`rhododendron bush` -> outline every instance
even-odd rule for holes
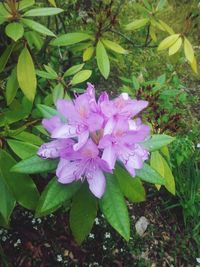
[[[47,141],[38,148],[37,155],[23,160],[13,167],[11,171],[23,173],[37,173],[49,171],[57,176],[51,179],[41,195],[36,210],[36,216],[43,216],[51,213],[63,205],[70,209],[70,225],[76,241],[80,244],[90,231],[98,211],[98,207],[111,225],[128,241],[130,235],[128,211],[126,206],[125,197],[133,202],[145,201],[145,192],[142,181],[146,181],[157,185],[165,185],[166,181],[162,176],[146,163],[150,156],[150,152],[165,146],[174,139],[166,135],[150,135],[150,126],[142,122],[140,114],[148,105],[147,101],[131,99],[126,92],[111,100],[107,92],[103,92],[96,98],[94,86],[89,83],[84,93],[75,96],[74,100],[58,99],[56,103],[56,110],[43,105],[38,106],[45,117],[42,122],[43,127],[48,133]]]

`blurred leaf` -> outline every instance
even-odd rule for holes
[[[103,196],[99,201],[100,208],[102,212],[106,219],[113,228],[124,238],[128,241],[130,237],[130,225],[128,212],[126,204],[115,176],[111,174],[107,174],[106,177],[106,190]]]
[[[157,171],[163,178],[164,176],[164,166],[161,155],[159,155],[161,154],[157,151],[151,153],[150,163],[151,167]],[[162,185],[156,185],[157,189],[159,190],[161,186]]]
[[[17,67],[17,76],[19,85],[26,97],[27,97],[32,103],[35,97],[37,83],[36,78],[34,63],[33,64],[32,58],[27,48],[25,47],[22,51],[19,57]]]
[[[158,47],[158,51],[160,51],[168,48],[174,44],[180,36],[180,34],[173,34],[169,36],[162,41],[161,42]]]
[[[56,7],[56,3],[55,0],[48,0],[48,1],[52,6]]]
[[[35,21],[28,19],[24,19],[24,18],[20,20],[20,22],[21,20],[23,24],[27,26],[33,30],[42,34],[55,37],[55,34],[47,28],[41,24]]]
[[[193,63],[194,57],[194,51],[192,46],[188,39],[185,37],[184,38],[184,49],[185,55],[187,59],[190,63]]]
[[[81,64],[75,65],[66,70],[63,76],[64,77],[70,76],[75,74],[81,70],[83,68],[84,64],[85,63]]]
[[[114,173],[117,178],[118,181],[122,192],[124,195],[126,197],[131,201],[134,203],[145,201],[146,197],[145,194],[145,190],[140,179],[136,177],[132,177],[127,171],[120,166],[119,165],[115,165],[115,169]]]
[[[191,62],[191,67],[196,74],[198,74],[197,62],[195,56],[192,63]]]
[[[11,173],[10,170],[12,167],[16,162],[8,153],[3,150],[0,150],[0,175],[2,175],[4,179],[9,186],[9,187],[18,203],[22,205],[24,207],[29,209],[34,210],[37,204],[37,202],[39,198],[39,193],[34,182],[33,181],[29,176],[25,175]]]
[[[37,77],[38,76],[46,79],[55,80],[55,78],[56,80],[55,75],[53,75],[47,72],[39,70],[36,70]]]
[[[91,46],[87,48],[86,48],[83,53],[83,61],[87,61],[90,60],[94,52],[94,48],[95,47]]]
[[[160,0],[157,5],[156,8],[156,10],[160,10],[158,11],[162,10],[163,10],[163,9],[166,5],[167,4],[167,0]]]
[[[162,30],[166,31],[171,35],[175,34],[174,33],[174,30],[167,24],[163,21],[161,20],[159,20],[159,22],[162,28]]]
[[[156,135],[152,135],[149,139],[145,141],[140,143],[144,148],[151,152],[152,151],[154,151],[160,149],[160,148],[169,144],[173,141],[175,140],[175,138],[164,134],[160,135],[158,134]]]
[[[22,15],[26,17],[27,17],[31,16],[29,17],[38,16],[49,16],[58,14],[64,11],[62,10],[64,9],[49,7],[47,8],[37,8],[29,10]]]
[[[111,40],[103,39],[101,40],[104,45],[108,48],[112,50],[117,53],[122,54],[127,54],[127,50],[126,50],[121,46],[115,42],[109,41]]]
[[[19,87],[18,80],[17,82],[17,77],[16,68],[14,68],[11,73],[11,74],[8,79],[6,86],[6,99],[7,105],[10,105],[15,97],[18,89]]]
[[[42,104],[38,104],[37,107],[41,113],[41,115],[45,118],[51,118],[53,116],[58,115],[58,111],[53,108],[50,107]]]
[[[15,45],[13,42],[12,44],[8,45],[4,52],[3,53],[0,58],[0,73],[3,71],[12,52]]]
[[[97,214],[97,203],[96,199],[91,193],[88,188],[88,187],[85,183],[80,189],[74,196],[72,202],[72,206],[70,212],[70,226],[73,235],[78,244],[81,244],[90,232]]]
[[[35,4],[35,0],[20,0],[19,3],[19,11],[31,6]]]
[[[44,172],[51,171],[55,170],[56,167],[58,162],[56,161],[58,160],[43,159],[36,155],[29,158],[23,160],[14,165],[11,170],[12,172],[23,173],[31,174],[36,173],[40,173]]]
[[[24,35],[27,41],[28,41],[28,46],[29,44],[30,48],[36,47],[38,51],[39,50],[42,48],[44,42],[42,37],[41,36],[41,35],[34,31],[26,31]]]
[[[165,185],[165,179],[156,171],[147,164],[145,162],[142,169],[137,169],[136,172],[136,176],[137,176],[143,180],[150,183],[156,184]]]
[[[125,26],[125,29],[129,31],[130,30],[136,30],[140,28],[145,26],[149,21],[149,20],[148,18],[144,18],[142,19],[138,19],[130,23]]]
[[[175,182],[174,177],[168,164],[165,159],[161,156],[162,158],[163,163],[164,167],[164,177],[166,181],[165,186],[168,191],[174,195],[175,195]]]
[[[92,38],[92,36],[88,34],[84,33],[81,33],[76,32],[72,33],[68,33],[60,36],[53,40],[52,40],[50,44],[54,46],[66,46],[78,43]]]
[[[66,201],[70,200],[76,192],[80,187],[81,184],[78,182],[76,182],[65,185],[58,182],[56,177],[54,177],[48,184],[43,191],[39,200],[38,205],[36,209],[36,217],[45,216],[52,213],[53,212],[63,205]]]
[[[137,78],[133,75],[132,75],[131,79],[135,90],[138,90],[140,86],[140,85]]]
[[[182,44],[182,39],[180,36],[175,43],[171,46],[170,45],[169,52],[169,56],[173,55],[173,54],[177,53],[180,48]]]
[[[7,139],[7,142],[12,150],[14,151],[14,153],[22,159],[24,159],[32,156],[37,154],[38,148],[39,150],[38,146],[32,144],[27,142],[17,141],[18,140]]]
[[[96,47],[96,54],[97,64],[99,69],[101,73],[104,77],[106,79],[108,78],[110,71],[110,64],[108,56],[105,48],[101,41],[99,40]]]
[[[81,83],[85,81],[91,76],[92,72],[91,70],[82,70],[80,71],[74,75],[71,81],[71,84],[74,85]]]
[[[63,99],[64,97],[64,88],[62,84],[60,83],[58,84],[57,84],[53,90],[53,100],[55,105],[57,101],[59,99]]]
[[[23,36],[24,32],[24,28],[22,24],[17,22],[12,22],[7,25],[5,29],[6,35],[12,39],[16,42],[18,40]]]
[[[51,66],[47,65],[44,64],[44,67],[47,72],[53,76],[55,77],[53,78],[57,78],[58,76],[58,75]]]

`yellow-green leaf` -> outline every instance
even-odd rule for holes
[[[83,53],[83,61],[87,61],[90,60],[94,52],[94,48],[95,47],[91,46],[87,48],[86,48]]]
[[[99,69],[101,73],[104,77],[106,79],[108,78],[110,71],[110,64],[108,56],[105,48],[102,42],[99,40],[96,47],[96,54],[97,64]]]
[[[180,36],[177,41],[169,48],[169,56],[173,55],[173,54],[177,53],[180,48],[182,44],[182,39]]]
[[[153,41],[157,41],[157,37],[155,32],[155,28],[151,26],[150,29],[149,33]]]
[[[166,181],[165,186],[168,191],[174,195],[175,195],[175,182],[174,177],[168,164],[164,158],[162,156],[162,159],[164,167],[164,177]]]
[[[36,85],[37,85],[35,69],[33,61],[31,56],[27,48],[25,47],[22,51],[19,57],[17,67],[17,77],[19,85],[21,89],[27,98],[32,102],[33,102],[35,96],[36,90]]]
[[[197,74],[198,74],[197,62],[195,56],[192,63],[190,63],[190,64],[193,71]]]
[[[150,163],[151,167],[157,171],[163,178],[164,176],[164,167],[162,159],[162,157],[158,151],[153,152],[151,154]],[[155,185],[158,190],[160,189],[161,185]]]
[[[172,35],[171,35],[166,38],[160,43],[158,47],[158,51],[166,49],[173,45],[177,40],[179,38],[180,34],[174,34]]]
[[[14,23],[9,23],[6,27],[5,29],[6,35],[15,41],[19,40],[23,35],[24,33],[24,28],[22,24],[17,22],[12,22]]]
[[[127,52],[123,47],[116,43],[106,39],[103,39],[101,40],[106,47],[112,50],[117,53],[122,54],[127,54]]]
[[[185,55],[187,59],[190,63],[192,63],[194,59],[194,51],[192,46],[188,39],[185,37],[184,38],[184,49]]]
[[[72,79],[71,84],[73,85],[81,83],[85,81],[91,76],[92,72],[91,70],[83,70],[74,75],[74,77]]]
[[[173,33],[174,35],[174,30],[167,24],[163,21],[161,20],[159,20],[159,23],[161,27],[160,29],[164,31],[168,31],[167,32],[172,35]]]
[[[55,0],[48,0],[48,1],[52,6],[56,7],[56,3]]]
[[[126,25],[125,28],[127,30],[136,30],[140,28],[145,26],[149,21],[149,20],[148,18],[144,18],[142,19],[138,19]]]

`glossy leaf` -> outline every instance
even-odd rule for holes
[[[125,28],[127,30],[136,30],[140,28],[145,26],[149,21],[149,19],[147,18],[143,18],[145,19],[138,19],[126,25]]]
[[[17,77],[19,85],[25,96],[33,103],[34,97],[35,99],[37,80],[36,82],[36,77],[34,64],[31,56],[27,48],[25,47],[22,51],[19,57],[17,67]]]
[[[39,198],[39,193],[34,182],[33,181],[29,176],[10,172],[11,168],[16,164],[16,162],[6,151],[2,150],[0,150],[0,172],[4,179],[8,185],[16,200],[16,201],[24,207],[32,210],[36,208],[37,202]]]
[[[56,79],[55,76],[47,72],[39,70],[36,70],[37,77],[38,76],[46,79],[55,80]]]
[[[26,17],[43,16],[41,17],[45,16],[49,16],[58,14],[64,11],[62,10],[64,9],[49,7],[45,8],[37,8],[29,10],[22,15]]]
[[[41,113],[44,118],[51,118],[53,116],[58,115],[58,111],[55,109],[48,106],[42,104],[38,104],[37,107]]]
[[[156,134],[158,135],[153,135],[147,140],[141,143],[140,144],[146,149],[151,152],[152,151],[154,151],[160,149],[160,148],[169,144],[173,141],[175,140],[175,138],[168,135],[162,134]]]
[[[166,38],[160,43],[158,47],[158,51],[160,51],[168,48],[174,44],[178,39],[180,36],[180,34],[173,34],[171,35]]]
[[[187,59],[190,63],[192,63],[194,59],[194,51],[192,46],[188,39],[185,37],[184,38],[184,49],[185,55]]]
[[[104,77],[106,79],[108,78],[110,71],[110,64],[108,56],[105,48],[101,41],[99,40],[96,47],[96,58],[98,67],[101,73]]]
[[[156,171],[151,167],[147,164],[145,163],[144,162],[143,167],[144,168],[136,170],[136,176],[137,176],[143,180],[150,183],[156,184],[165,185],[165,179]]]
[[[97,202],[96,198],[92,195],[88,188],[88,185],[84,184],[80,189],[74,196],[72,202],[72,206],[70,212],[70,227],[72,231],[74,237],[78,244],[81,244],[90,232],[97,214]]]
[[[92,71],[90,70],[81,70],[80,72],[76,73],[73,77],[71,81],[71,84],[74,85],[81,83],[87,80],[88,80],[92,73]]]
[[[134,203],[136,202],[140,202],[145,201],[146,196],[145,195],[145,190],[140,179],[136,177],[131,177],[129,173],[119,165],[115,165],[115,171],[114,173],[117,178],[118,181],[122,192],[124,195],[126,197],[131,201]]]
[[[78,43],[86,40],[91,39],[91,37],[90,35],[86,33],[82,33],[75,32],[73,33],[69,33],[62,35],[58,37],[52,41],[51,40],[51,45],[56,46],[66,46]]]
[[[19,87],[19,85],[17,79],[17,75],[16,68],[14,68],[11,73],[11,74],[8,79],[6,86],[6,99],[7,105],[10,105],[15,97],[18,89]]]
[[[81,64],[75,65],[66,70],[63,76],[63,77],[67,77],[75,74],[81,70],[83,68],[84,64],[85,63]]]
[[[76,192],[80,187],[80,183],[78,182],[73,183],[65,185],[62,184],[58,182],[56,177],[54,177],[48,184],[43,191],[39,200],[38,205],[36,209],[36,215],[37,217],[49,215],[60,207],[67,201],[71,199]]]
[[[171,46],[170,45],[169,52],[169,56],[170,56],[178,52],[178,51],[181,47],[182,43],[182,39],[180,36],[175,43]]]
[[[117,53],[122,54],[127,54],[127,51],[121,46],[115,42],[109,41],[111,40],[103,39],[102,38],[102,43],[108,48]]]
[[[14,165],[11,170],[13,172],[31,174],[36,173],[40,173],[50,171],[52,171],[56,169],[58,163],[57,160],[45,159],[40,158],[40,157],[35,155],[29,158],[23,160]]]
[[[9,23],[6,27],[5,29],[6,35],[12,39],[16,42],[18,40],[23,36],[24,32],[24,28],[22,24],[18,22],[12,22],[14,23]]]
[[[9,135],[9,136],[18,140],[19,140],[30,143],[36,145],[40,145],[44,143],[42,139],[40,137],[28,132],[24,131],[22,131],[22,132]]]
[[[123,237],[128,241],[130,237],[130,225],[128,212],[126,204],[123,196],[120,189],[119,185],[115,176],[111,174],[107,174],[109,175],[106,175],[106,190],[102,198],[99,200],[100,208],[103,214],[111,226]]]
[[[27,142],[18,141],[18,140],[7,139],[7,141],[10,147],[14,152],[14,153],[22,159],[28,158],[36,154],[39,148],[38,147],[38,146],[32,144]]]
[[[47,28],[41,24],[33,20],[28,19],[24,19],[24,18],[20,20],[24,23],[23,24],[27,26],[31,29],[42,34],[55,37],[55,34]]]
[[[53,76],[55,77],[53,78],[57,78],[58,76],[58,75],[51,66],[47,65],[44,64],[44,67],[47,72]]]

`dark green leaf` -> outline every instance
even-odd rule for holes
[[[107,175],[106,176],[106,190],[103,196],[99,201],[100,207],[102,212],[107,220],[116,231],[128,241],[130,237],[130,225],[128,212],[126,204],[123,196],[121,192],[120,188],[116,179],[113,174],[109,174]]]
[[[28,158],[36,154],[38,150],[38,146],[31,144],[32,143],[17,141],[18,140],[7,139],[7,141],[9,145],[14,152],[16,154],[22,159]]]
[[[151,167],[148,164],[144,163],[143,168],[141,169],[136,170],[136,175],[143,180],[150,183],[157,184],[165,185],[165,179],[156,171]]]
[[[81,244],[90,232],[92,228],[94,221],[95,218],[97,214],[97,203],[96,199],[91,193],[88,188],[88,184],[84,184],[80,189],[74,196],[72,201],[72,205],[70,213],[70,227],[72,231],[74,237],[78,244]]]
[[[13,44],[11,44],[8,46],[7,47],[3,53],[0,58],[0,74],[4,69],[10,56],[15,45]]]
[[[39,145],[43,144],[43,140],[40,137],[28,132],[24,131],[23,132],[17,133],[13,133],[9,135],[9,136],[18,140],[19,140],[30,143],[35,145]]]
[[[12,72],[8,79],[6,86],[6,97],[7,105],[10,105],[15,97],[18,89],[19,87],[18,81],[17,80],[17,76],[16,69],[15,67],[12,71]]]

